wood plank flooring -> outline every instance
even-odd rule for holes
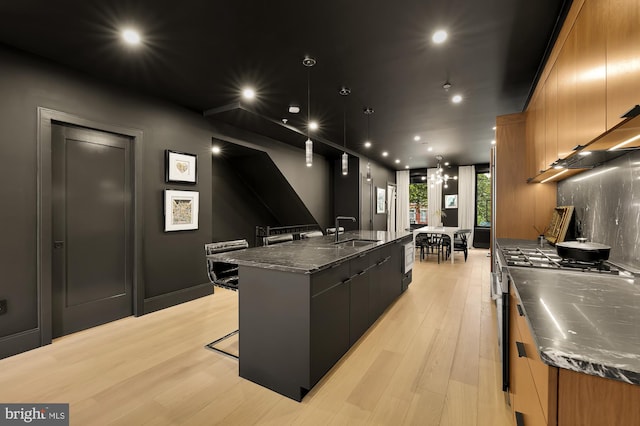
[[[296,402],[239,377],[237,361],[206,349],[204,345],[237,328],[237,293],[217,289],[213,295],[137,318],[131,317],[57,339],[50,345],[0,361],[0,403],[57,402],[70,403],[71,425],[289,425],[513,425],[500,385],[500,367],[495,328],[495,308],[489,297],[489,260],[486,250],[470,250],[467,263],[459,253],[453,266],[448,261],[438,264],[433,256],[422,262],[416,261],[412,283],[408,289],[300,403]]]

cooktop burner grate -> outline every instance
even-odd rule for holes
[[[620,275],[620,269],[616,266],[606,261],[590,262],[586,262],[569,259],[563,259],[552,249],[508,247],[501,250],[508,266],[528,267],[539,268],[559,269],[616,275]]]

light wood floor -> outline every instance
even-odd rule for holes
[[[131,317],[58,339],[53,344],[0,361],[0,402],[69,402],[71,425],[113,424],[132,425],[214,425],[286,424],[343,425],[513,425],[499,383],[500,375],[495,326],[495,308],[489,297],[489,261],[486,250],[471,250],[466,264],[459,252],[454,266],[447,262],[438,265],[432,256],[427,262],[416,262],[411,286],[306,397],[301,404],[238,377],[237,361],[206,349],[204,345],[234,329],[237,324],[237,293],[220,290],[210,296],[137,318]]]

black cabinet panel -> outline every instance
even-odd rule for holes
[[[311,359],[310,384],[315,384],[340,358],[350,347],[349,333],[350,285],[351,279],[334,284],[324,291],[311,298]]]
[[[351,279],[350,288],[350,320],[349,324],[350,332],[350,345],[353,345],[366,331],[372,323],[369,313],[369,272],[365,269]]]

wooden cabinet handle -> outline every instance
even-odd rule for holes
[[[525,316],[522,308],[520,304],[516,304],[517,309],[520,317]]]
[[[516,345],[518,354],[518,357],[527,357],[525,346],[522,342],[516,341]]]
[[[524,417],[522,413],[517,411],[515,413],[516,425],[519,426],[524,426]]]

